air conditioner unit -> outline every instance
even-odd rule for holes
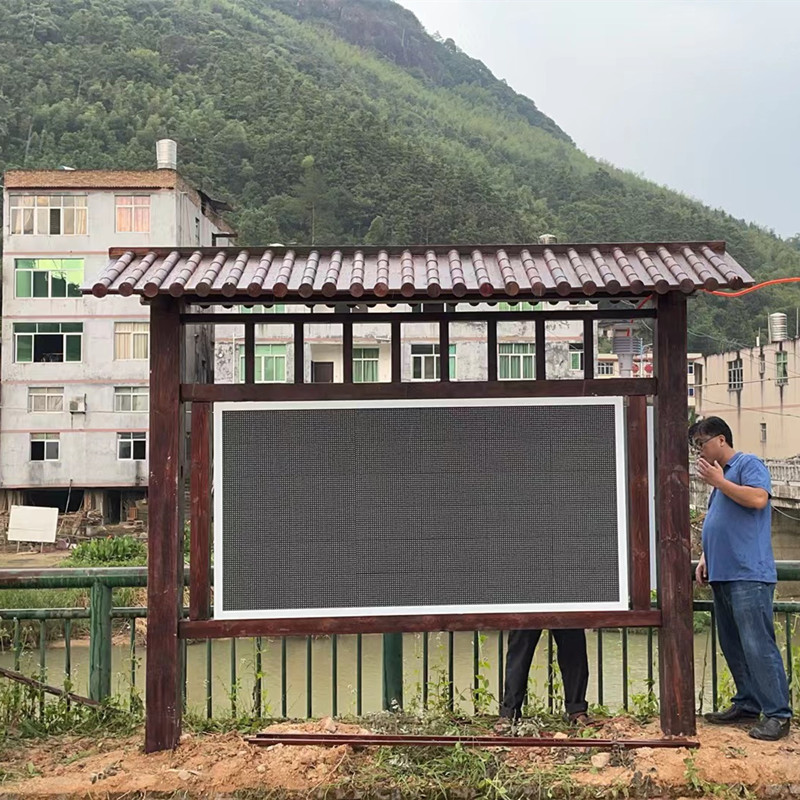
[[[86,413],[86,401],[85,397],[75,397],[70,399],[68,408],[71,414],[82,413]]]

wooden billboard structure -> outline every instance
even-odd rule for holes
[[[748,286],[754,282],[718,242],[702,242],[404,247],[131,249],[110,251],[110,264],[85,291],[101,298],[108,294],[139,295],[151,308],[150,435],[146,751],[176,747],[181,731],[181,639],[248,636],[531,628],[658,627],[659,670],[662,731],[670,736],[695,733],[687,432],[687,297],[695,291]],[[212,523],[212,407],[217,402],[428,399],[624,396],[628,467],[629,607],[624,610],[559,612],[218,620],[211,618],[210,546]],[[438,382],[402,381],[401,342],[403,323],[437,323],[440,353],[449,353],[451,323],[473,320],[486,324],[488,381],[451,381],[448,358],[440,358]],[[594,371],[594,322],[645,318],[654,322],[654,375],[644,378],[596,378]],[[185,366],[195,347],[186,327],[244,325],[244,383],[189,382]],[[342,325],[343,383],[304,383],[304,327],[319,322]],[[294,345],[294,383],[256,383],[255,358],[256,324],[292,324]],[[364,322],[389,324],[391,331],[391,382],[353,383],[353,326]],[[498,380],[497,322],[533,320],[535,328],[535,380]],[[551,380],[546,375],[546,322],[561,319],[582,321],[585,358],[582,378]],[[658,603],[651,605],[647,431],[648,397],[655,407],[656,501]],[[188,619],[183,619],[183,485],[190,475],[190,602]],[[221,307],[279,302],[325,309],[326,314],[214,313]],[[570,301],[572,305],[501,312],[482,303]],[[191,413],[191,449],[187,454],[184,439],[188,409]]]

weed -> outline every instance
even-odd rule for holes
[[[131,536],[124,535],[116,537],[96,538],[84,543],[79,544],[65,561],[64,565],[86,567],[111,565],[118,566],[140,566],[146,564],[147,552],[146,544],[141,540]]]

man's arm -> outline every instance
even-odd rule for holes
[[[701,457],[697,463],[698,475],[705,483],[717,489],[732,500],[746,508],[763,509],[769,504],[769,493],[764,489],[759,487],[745,486],[740,485],[726,479],[723,470],[716,461],[712,464]]]

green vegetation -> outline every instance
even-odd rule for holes
[[[545,231],[567,240],[616,240],[725,239],[736,258],[760,279],[800,273],[799,241],[783,242],[769,232],[584,155],[552,121],[450,41],[427,35],[410,12],[385,0],[129,0],[8,0],[0,5],[0,167],[152,168],[155,140],[169,135],[179,142],[180,169],[196,186],[232,202],[240,243],[295,242],[429,243],[447,241],[530,241]],[[702,296],[692,303],[690,348],[708,351],[751,342],[767,311],[789,311],[800,304],[800,290],[791,285],[754,293],[736,301]]]
[[[95,538],[78,545],[64,562],[64,566],[85,567],[114,566],[139,566],[146,565],[147,547],[145,542],[132,536],[125,535],[115,537]]]

